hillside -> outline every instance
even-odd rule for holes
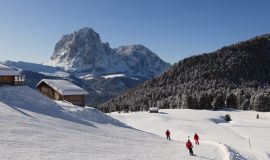
[[[258,36],[249,40],[232,45],[224,47],[214,52],[190,57],[183,60],[173,65],[167,72],[140,85],[105,103],[99,106],[104,112],[123,110],[146,110],[152,106],[157,106],[161,108],[180,108],[203,109],[215,109],[221,107],[229,107],[247,110],[251,109],[259,111],[270,111],[270,90],[269,86],[270,82],[270,34]]]
[[[129,127],[117,120],[112,118],[93,108],[83,108],[60,102],[56,102],[42,95],[38,92],[28,87],[23,86],[17,87],[6,87],[2,86],[0,89],[0,134],[1,136],[0,141],[2,148],[0,151],[0,159],[25,160],[49,159],[66,160],[79,160],[83,159],[92,160],[127,160],[125,159],[135,160],[139,159],[141,160],[158,159],[162,160],[173,159],[187,159],[189,156],[187,151],[183,142],[173,141],[168,141],[163,138],[156,135],[152,134]],[[213,159],[218,159],[218,147],[210,145],[205,145],[201,150],[199,155],[191,159],[198,160],[202,158]],[[229,160],[225,155],[221,160]]]

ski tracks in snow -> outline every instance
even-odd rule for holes
[[[218,156],[217,160],[255,160],[254,157],[250,157],[245,155],[240,154],[238,151],[231,147],[225,144],[222,144],[220,141],[219,143],[211,141],[202,141],[199,143],[203,144],[207,144],[213,146],[215,146],[217,148],[218,152]]]
[[[231,160],[254,160],[252,159],[256,160],[252,157],[250,157],[243,155],[242,155],[236,150],[226,145],[225,146],[227,149],[229,153],[230,159]]]
[[[212,146],[217,149],[217,159],[212,159],[206,156],[198,154],[199,153],[198,149],[193,148],[194,152],[195,152],[196,156],[192,157],[187,154],[188,160],[198,159],[207,160],[256,160],[254,159],[256,158],[245,155],[240,154],[238,151],[231,147],[225,144],[215,142],[211,141],[200,141],[200,145],[205,145]],[[178,141],[182,143],[185,143],[185,140],[183,139],[178,139],[174,141]]]

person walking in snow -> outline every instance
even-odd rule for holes
[[[186,148],[188,149],[191,156],[194,156],[193,149],[192,150],[193,146],[190,140],[188,138],[188,141],[186,143]]]
[[[168,130],[167,129],[166,134],[167,140],[171,140],[170,135],[170,131]]]
[[[199,137],[197,133],[195,133],[194,138],[195,144],[198,145],[199,145]]]

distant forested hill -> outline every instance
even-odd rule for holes
[[[180,108],[203,109],[211,109],[224,106],[247,110],[270,111],[270,34],[258,36],[249,40],[232,45],[224,47],[214,52],[190,57],[180,61],[172,66],[167,72],[140,85],[135,88],[131,89],[119,96],[100,105],[100,109],[106,112],[113,111],[117,111],[126,109],[134,111],[145,110],[152,106],[157,106],[161,108]]]

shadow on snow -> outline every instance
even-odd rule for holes
[[[70,112],[65,111],[62,107],[52,100],[44,96],[37,91],[25,86],[14,86],[10,87],[4,86],[6,87],[0,87],[0,101],[5,104],[11,108],[24,115],[32,118],[36,118],[22,110],[25,110],[41,114],[55,118],[61,119],[91,127],[97,128],[93,122],[103,124],[109,124],[121,127],[131,128],[124,124],[106,115],[95,109],[91,110],[91,114],[86,117],[81,118],[80,115],[77,115]],[[97,115],[94,119],[92,115]],[[89,112],[86,112],[85,115],[86,116]],[[102,117],[101,120],[98,118]]]

